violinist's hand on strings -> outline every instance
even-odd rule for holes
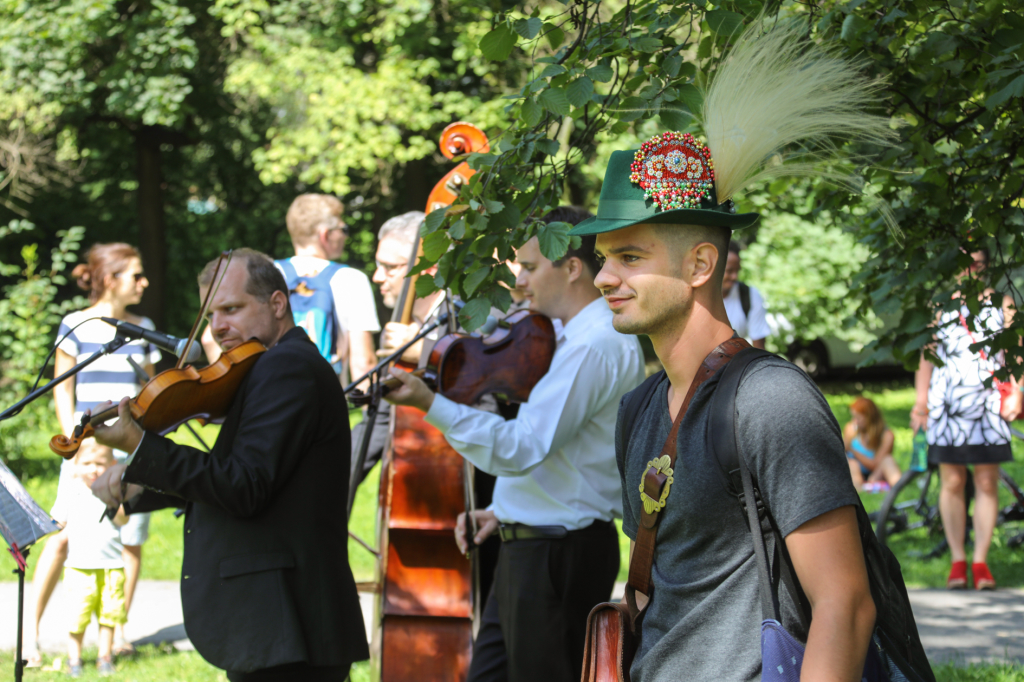
[[[398,368],[391,368],[391,376],[396,378],[402,383],[401,387],[393,389],[383,397],[391,404],[410,406],[428,412],[433,403],[435,394],[421,378]]]
[[[94,439],[101,444],[130,454],[138,447],[144,432],[131,416],[128,397],[124,397],[118,405],[118,420],[110,425],[95,425]],[[104,502],[108,508],[113,508],[142,492],[142,487],[134,484],[122,485],[122,478],[126,464],[115,464],[97,477],[91,486],[93,494]],[[113,405],[112,401],[93,408],[97,413],[104,411]]]
[[[471,512],[477,523],[477,532],[473,539],[474,543],[478,545],[483,543],[487,538],[497,531],[499,523],[497,518],[493,512],[488,510],[478,510]],[[458,515],[455,527],[455,541],[461,553],[465,554],[469,551],[466,541],[466,511]]]
[[[118,420],[112,424],[100,424],[95,426],[95,439],[101,444],[130,454],[136,449],[143,436],[143,430],[131,415],[129,405],[129,398],[124,397],[117,406],[118,410]],[[107,402],[96,407],[87,414],[103,412],[113,406],[114,402]]]

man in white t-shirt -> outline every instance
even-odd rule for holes
[[[361,376],[376,364],[373,335],[381,330],[377,315],[376,306],[369,278],[359,270],[334,263],[343,253],[349,230],[342,219],[343,205],[336,197],[320,194],[302,194],[293,201],[286,216],[286,224],[296,255],[276,262],[291,291],[291,303],[297,326],[303,327],[327,359],[332,362],[340,373],[346,365],[352,378]],[[318,296],[316,289],[324,274],[328,275],[331,297]],[[305,311],[300,303],[303,296],[308,299],[309,309]],[[325,308],[333,298],[333,313]]]
[[[738,280],[741,265],[740,246],[734,241],[730,243],[722,289],[726,312],[731,325],[738,335],[746,339],[756,348],[765,349],[765,338],[771,333],[767,323],[763,297],[757,289]]]

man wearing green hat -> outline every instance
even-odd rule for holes
[[[607,168],[597,215],[573,228],[571,235],[597,234],[597,250],[606,260],[595,281],[613,313],[613,328],[623,333],[648,335],[666,371],[638,389],[648,397],[628,428],[620,406],[616,452],[623,488],[624,530],[631,539],[630,589],[640,586],[637,603],[651,596],[641,623],[640,642],[631,670],[633,682],[654,682],[683,679],[755,680],[761,677],[759,574],[746,517],[710,450],[708,420],[723,361],[747,344],[733,335],[723,303],[722,283],[731,231],[754,225],[758,214],[736,214],[731,201],[717,202],[715,169],[709,148],[688,134],[665,133],[634,150],[614,152]],[[806,374],[782,359],[766,356],[748,367],[736,394],[737,445],[782,536],[813,615],[809,631],[800,632],[793,598],[779,590],[785,628],[807,642],[801,680],[859,680],[875,618],[855,512],[858,497],[849,480],[841,434],[825,400]],[[654,494],[651,475],[667,474],[658,453],[675,453],[666,488]]]

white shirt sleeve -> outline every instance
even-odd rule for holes
[[[331,279],[331,287],[340,324],[344,332],[379,332],[381,328],[377,315],[376,304],[369,278],[363,273],[351,267],[347,267],[339,270]]]
[[[766,338],[771,332],[766,320],[766,313],[763,298],[759,291],[755,287],[750,287],[751,301],[750,311],[747,322],[748,332],[748,338],[754,340]]]
[[[437,395],[425,420],[443,432],[452,447],[479,468],[495,476],[525,476],[550,454],[558,451],[581,430],[606,401],[609,391],[617,384],[614,370],[603,356],[584,345],[577,345],[557,354],[549,370],[533,389],[528,402],[521,405],[516,419],[507,421],[499,415],[483,412]]]

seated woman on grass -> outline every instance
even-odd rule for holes
[[[867,484],[884,481],[891,487],[901,478],[901,472],[892,455],[894,440],[894,434],[888,427],[878,408],[874,402],[864,397],[857,397],[849,407],[852,419],[843,429],[844,440],[852,478],[855,485],[859,488]]]

